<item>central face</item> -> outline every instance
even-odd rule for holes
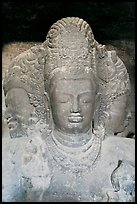
[[[93,86],[90,79],[61,79],[54,83],[54,87],[51,94],[50,93],[52,115],[55,126],[55,128],[62,132],[67,133],[73,134],[78,133],[84,133],[88,131],[91,127],[91,123],[94,111],[95,97],[95,85]]]

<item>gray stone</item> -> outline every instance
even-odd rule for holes
[[[2,185],[3,189],[2,196],[4,202],[30,202],[34,201],[43,202],[63,202],[67,201],[72,202],[134,202],[135,190],[135,148],[134,139],[128,138],[120,137],[119,133],[123,133],[127,124],[125,121],[130,116],[129,99],[131,91],[130,84],[129,75],[123,62],[117,55],[115,51],[109,51],[95,40],[93,33],[89,25],[84,20],[73,17],[68,17],[60,20],[52,25],[47,35],[45,42],[26,51],[15,58],[10,65],[7,73],[4,78],[4,87],[6,109],[5,114],[9,128],[9,137],[3,137],[3,164],[2,168],[3,172]]]

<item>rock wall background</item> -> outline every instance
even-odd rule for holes
[[[88,22],[93,30],[97,41],[116,40],[134,40],[135,34],[135,2],[94,2],[90,0],[82,1],[50,1],[34,0],[33,2],[20,0],[16,1],[12,0],[7,0],[2,2],[2,12],[3,34],[3,43],[11,41],[44,41],[47,32],[52,24],[61,18],[71,16],[78,17],[82,18]]]

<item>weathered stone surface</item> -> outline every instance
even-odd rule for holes
[[[95,202],[99,201],[104,202],[114,202],[112,201],[121,202],[131,202],[134,198],[134,190],[135,184],[134,175],[135,171],[134,166],[134,140],[132,139],[116,137],[109,137],[100,143],[96,137],[94,142],[93,142],[89,152],[82,152],[87,145],[79,148],[70,148],[68,155],[62,153],[60,147],[56,147],[52,140],[52,136],[43,141],[38,137],[32,137],[27,139],[21,138],[12,139],[11,141],[4,139],[3,144],[3,153],[5,157],[3,167],[3,201],[21,201],[25,202],[40,201],[62,201],[60,202],[69,201],[75,201],[79,202],[83,201],[91,202]],[[74,160],[70,163],[69,161],[70,157]],[[77,151],[81,152],[78,157]],[[65,157],[63,162],[62,156]],[[73,153],[73,157],[71,156],[71,152]],[[66,150],[63,147],[63,152]],[[7,165],[9,169],[6,169]]]
[[[59,201],[63,202],[67,201],[78,202],[84,201],[95,202],[129,202],[134,201],[135,175],[134,139],[124,138],[113,135],[124,132],[125,126],[125,120],[129,113],[128,100],[131,92],[129,76],[126,67],[115,51],[109,51],[95,40],[93,33],[89,25],[81,19],[73,17],[71,18],[63,18],[52,25],[47,35],[46,41],[40,45],[33,47],[16,57],[10,65],[9,69],[4,78],[4,84],[5,102],[7,107],[5,112],[10,130],[10,134],[9,138],[3,137],[3,201],[26,202],[38,201],[42,202],[53,201]]]

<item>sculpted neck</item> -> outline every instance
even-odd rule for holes
[[[85,145],[87,143],[88,143],[92,136],[91,129],[89,130],[85,133],[72,134],[64,133],[56,129],[54,129],[52,133],[52,136],[60,143],[65,146],[72,147],[79,147]]]

